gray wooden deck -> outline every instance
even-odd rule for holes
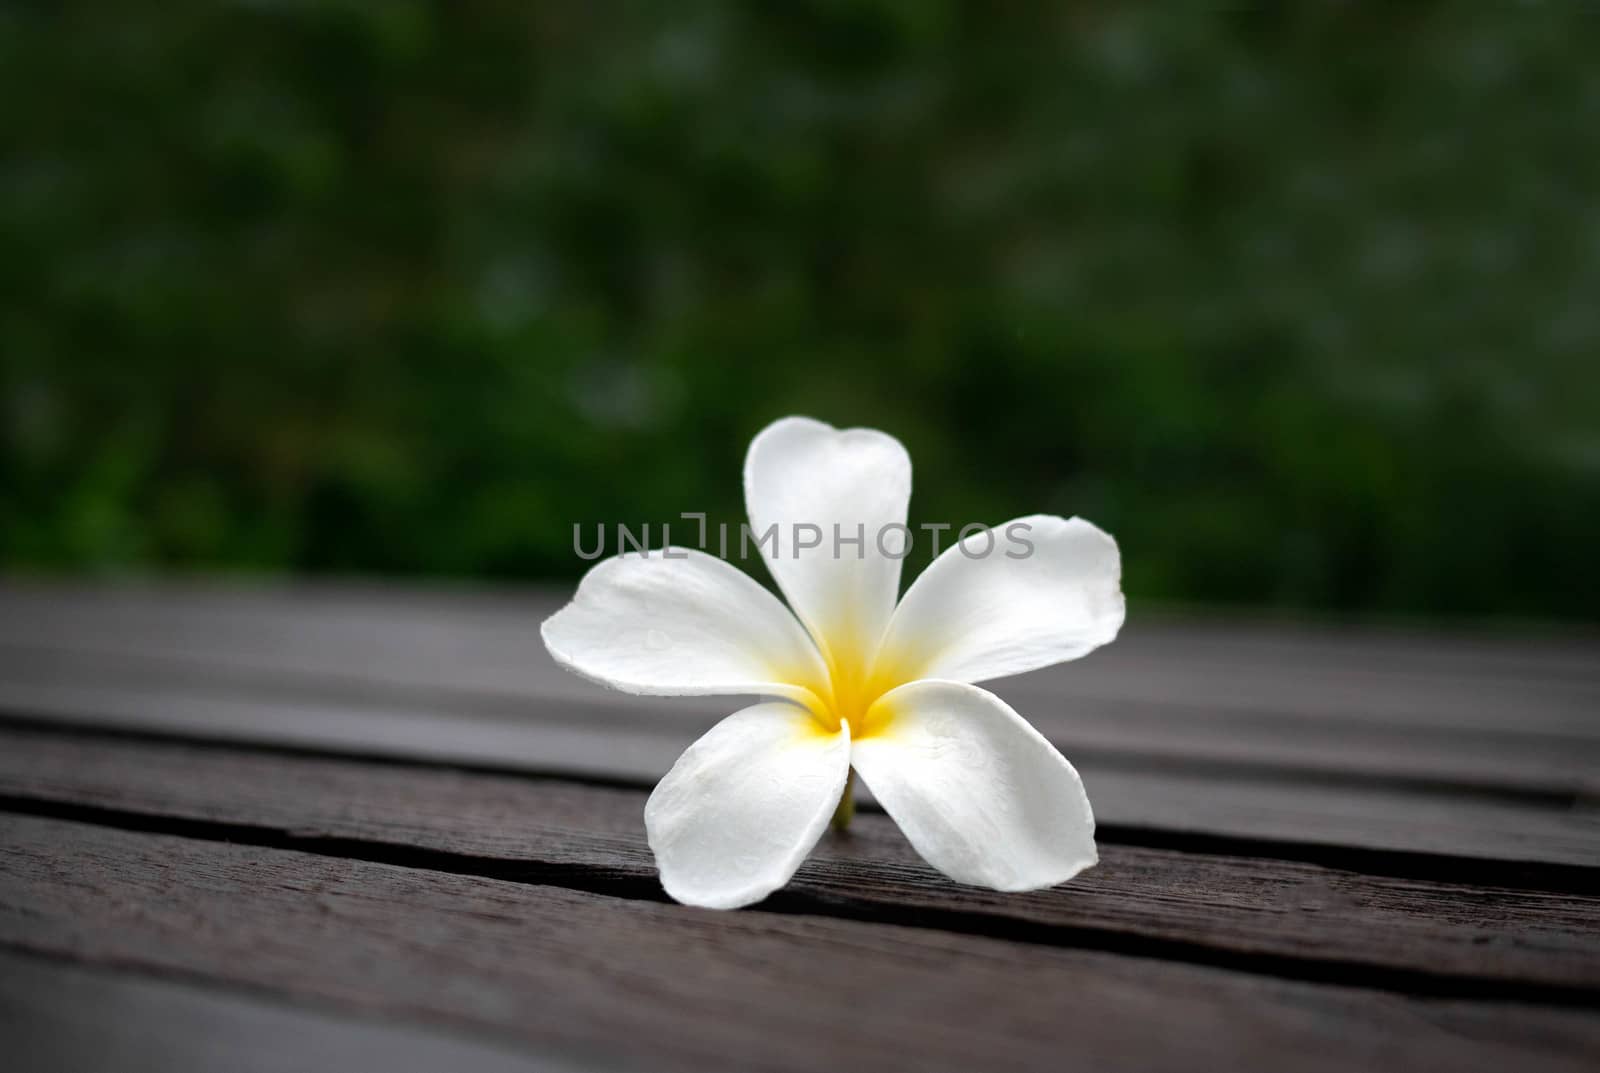
[[[1091,1069],[1597,1069],[1600,1058],[1600,646],[1594,635],[1490,636],[1159,619],[1135,613],[1118,643],[1080,662],[995,685],[1081,768],[1099,819],[1102,865],[1057,890],[1010,896],[954,886],[920,862],[887,818],[867,807],[848,835],[829,834],[792,885],[753,910],[719,914],[673,905],[657,885],[641,822],[645,793],[681,750],[733,706],[729,701],[636,699],[606,693],[553,667],[537,637],[555,595],[374,588],[102,587],[11,584],[0,588],[0,1043],[8,1069]]]

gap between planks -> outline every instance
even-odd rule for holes
[[[1080,766],[1227,777],[1293,778],[1322,785],[1386,787],[1562,808],[1587,792],[1600,759],[1600,741],[1577,734],[1519,729],[1378,727],[1336,719],[1294,718],[1210,708],[1202,704],[1064,696],[1028,676],[993,687]],[[87,651],[0,642],[0,706],[49,716],[165,721],[150,708],[165,705],[173,722],[184,708],[203,703],[221,711],[310,709],[359,718],[380,711],[396,722],[449,716],[454,723],[497,730],[537,721],[549,735],[573,727],[626,740],[668,735],[690,741],[723,714],[716,699],[640,698],[613,693],[575,679],[559,688],[507,693],[445,684],[403,682],[360,674],[307,673],[297,668],[242,668],[223,660],[186,655]],[[721,706],[732,710],[739,702],[729,697]],[[273,733],[265,720],[259,733]]]
[[[1247,822],[1237,834],[1225,820],[1217,830],[1209,824],[1169,825],[1140,818],[1107,821],[1097,806],[1097,842],[1172,851],[1299,862],[1379,876],[1547,892],[1600,895],[1600,854],[1579,861],[1522,856],[1504,857],[1334,841],[1313,830],[1308,838],[1279,836],[1281,825],[1268,823],[1258,832]],[[464,759],[413,748],[365,753],[317,738],[306,744],[265,739],[255,735],[206,737],[151,726],[17,716],[0,710],[0,745],[14,736],[17,742],[82,742],[92,750],[97,743],[192,749],[209,756],[259,756],[332,762],[370,769],[461,774],[608,789],[648,793],[659,776],[651,767],[629,774],[608,766],[592,771],[584,763],[543,766],[504,756],[482,757],[469,751]],[[882,807],[858,784],[856,812],[882,815]],[[1195,809],[1205,812],[1204,799],[1195,800]],[[1136,782],[1123,790],[1149,788]],[[4,770],[5,751],[0,749],[0,770]]]
[[[1273,845],[1336,847],[1584,866],[1600,858],[1595,771],[1600,769],[1600,664],[1590,635],[1512,640],[1155,621],[1085,661],[1004,682],[998,688],[1059,744],[1084,774],[1105,827],[1163,837],[1252,839]],[[256,590],[191,586],[87,588],[0,584],[9,615],[0,616],[0,709],[66,723],[589,777],[652,781],[724,710],[715,701],[629,700],[605,693],[555,668],[538,643],[537,622],[561,600],[544,590],[504,594],[344,586]]]
[[[1095,1069],[1277,1069],[1290,1054],[1300,1068],[1586,1069],[1600,1038],[1600,1022],[1585,1012],[1402,996],[1168,963],[825,917],[727,913],[274,849],[205,842],[32,817],[0,816],[0,944],[85,962],[224,981],[311,1002],[511,1036],[541,1046],[603,1048],[603,1058],[689,1069],[1060,1069],[1064,1063]]]
[[[1070,747],[1182,759],[1198,756],[1327,771],[1357,768],[1396,777],[1445,778],[1493,787],[1581,788],[1600,758],[1600,635],[1576,631],[1538,636],[1459,631],[1445,634],[1136,617],[1116,643],[1082,661],[1005,681],[1000,691]],[[490,592],[414,587],[295,586],[279,589],[171,584],[125,587],[41,586],[0,583],[0,599],[13,613],[0,619],[0,662],[9,647],[22,672],[67,659],[60,672],[167,669],[168,678],[230,680],[238,689],[295,684],[324,698],[410,695],[449,711],[467,707],[488,715],[518,705],[592,701],[604,694],[556,667],[543,651],[537,624],[571,593],[537,589]],[[700,709],[666,702],[612,699],[612,707],[700,719]]]
[[[32,695],[9,683],[0,686],[0,711],[30,713],[18,722],[103,729],[352,755],[647,784],[661,777],[694,736],[681,725],[636,723],[620,726],[601,720],[594,726],[541,718],[481,719],[462,713],[390,706],[288,702],[191,688],[135,691],[115,684],[62,684]],[[1257,771],[1220,777],[1200,771],[1085,766],[1081,768],[1100,820],[1105,826],[1295,844],[1467,857],[1541,864],[1587,866],[1600,858],[1600,823],[1591,802],[1549,804],[1498,800],[1435,790],[1398,788],[1366,780],[1331,782]]]
[[[1386,879],[1314,865],[1259,860],[1180,847],[1103,846],[1104,865],[1064,888],[1025,895],[999,895],[951,885],[921,864],[883,816],[862,816],[854,837],[826,839],[791,887],[762,905],[765,910],[892,923],[1421,995],[1515,999],[1581,1006],[1600,1001],[1600,900],[1593,896],[1595,871],[1562,873],[1592,893],[1518,890],[1442,881],[1440,861],[1411,862],[1429,879]],[[457,874],[551,885],[634,899],[664,900],[641,832],[642,793],[592,786],[247,752],[222,747],[170,745],[0,730],[0,806],[20,813],[214,841],[227,841]]]

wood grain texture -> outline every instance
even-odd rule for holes
[[[1088,697],[1071,690],[1066,670],[1054,669],[992,685],[1065,751],[1092,765],[1178,768],[1201,772],[1256,770],[1314,778],[1451,788],[1467,794],[1565,800],[1593,791],[1600,741],[1576,732],[1552,733],[1520,727],[1509,717],[1503,727],[1420,727],[1327,717],[1288,717],[1281,711],[1255,711],[1197,693],[1161,701],[1138,697]],[[90,650],[12,642],[0,644],[0,703],[14,711],[31,708],[42,713],[79,710],[108,692],[174,691],[250,701],[271,698],[307,707],[381,708],[454,713],[484,724],[528,719],[530,713],[577,712],[640,732],[670,728],[681,736],[698,733],[738,704],[732,699],[641,698],[611,693],[552,667],[542,650],[527,660],[538,668],[522,689],[506,694],[486,688],[364,677],[368,665],[350,653],[345,675],[238,666],[225,657]],[[411,661],[448,679],[451,670],[439,654],[417,651]],[[1147,670],[1132,668],[1129,679],[1148,676]]]
[[[1005,682],[999,689],[1061,746],[1095,758],[1263,766],[1323,775],[1360,774],[1423,783],[1451,782],[1488,792],[1593,793],[1600,753],[1600,639],[1591,634],[1528,636],[1438,635],[1166,620],[1135,615],[1117,643],[1084,660]],[[301,700],[422,703],[435,709],[504,717],[569,702],[702,726],[725,710],[713,704],[611,696],[557,668],[542,649],[537,626],[565,595],[547,590],[494,594],[432,589],[384,590],[327,587],[263,590],[171,586],[122,589],[0,585],[0,679],[22,668],[54,660],[64,681],[110,673],[133,679],[154,674],[247,692],[254,686],[296,690]]]
[[[675,702],[701,705],[699,724],[616,707],[608,700],[527,705],[495,712],[439,705],[426,697],[321,697],[279,687],[253,686],[247,690],[165,674],[136,679],[82,667],[67,675],[38,656],[0,671],[0,711],[69,724],[140,730],[221,741],[256,743],[547,773],[597,776],[651,785],[701,731],[723,713],[714,701]],[[1600,811],[1594,798],[1480,795],[1456,785],[1390,784],[1358,771],[1336,778],[1261,767],[1211,768],[1074,756],[1102,823],[1114,826],[1332,846],[1353,845],[1396,851],[1462,855],[1494,860],[1588,865],[1600,859]]]
[[[849,836],[828,836],[791,885],[755,911],[714,915],[665,902],[642,834],[643,789],[736,701],[619,698],[553,667],[536,632],[561,595],[333,586],[245,589],[0,584],[0,727],[0,948],[0,1037],[39,1068],[100,1066],[115,1051],[123,1068],[246,1068],[273,1046],[302,1066],[500,1068],[837,1068],[1591,1068],[1600,1042],[1600,645],[1593,634],[1498,637],[1134,618],[1122,640],[1090,658],[995,686],[1079,763],[1102,823],[1102,865],[1060,889],[1009,896],[954,886],[922,864],[884,815],[865,812]]]
[[[420,1030],[404,1024],[331,1014],[170,979],[93,969],[61,961],[0,951],[0,1050],[13,1073],[80,1073],[115,1070],[119,1073],[171,1073],[175,1070],[226,1070],[230,1073],[348,1073],[353,1070],[382,1070],[388,1073],[437,1073],[442,1070],[482,1073],[571,1073],[587,1067],[579,1056],[559,1056],[497,1047],[471,1039]]]
[[[828,835],[774,906],[807,912],[915,922],[922,926],[1014,937],[1045,944],[1088,946],[1211,964],[1238,964],[1284,976],[1356,981],[1397,990],[1600,1002],[1600,895],[1517,888],[1508,884],[1469,884],[1432,877],[1371,875],[1309,863],[1101,843],[1102,863],[1068,886],[1012,896],[950,883],[920,861],[886,816],[862,813],[847,836]],[[224,826],[211,837],[315,848],[320,852],[401,860],[409,849],[452,855],[457,860],[428,864],[494,876],[527,876],[598,889],[661,897],[642,826],[643,792],[567,782],[174,744],[0,729],[0,793],[14,808],[49,803]]]
[[[235,846],[28,817],[0,817],[0,945],[78,961],[211,980],[293,1000],[586,1053],[599,1060],[670,1069],[1280,1069],[1287,1054],[1300,1069],[1588,1069],[1600,1043],[1600,1021],[1586,1013],[1450,1000],[1423,1000],[1356,989],[1292,983],[1214,969],[828,918],[717,913],[546,887],[248,846]]]

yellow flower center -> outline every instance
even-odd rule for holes
[[[817,701],[809,706],[820,731],[831,735],[838,733],[841,723],[848,723],[853,740],[883,733],[892,717],[890,706],[879,702],[884,694],[907,680],[890,661],[879,658],[869,667],[865,655],[868,646],[850,644],[832,646],[823,654],[827,673],[826,681],[808,681],[804,675],[799,683],[809,689]]]

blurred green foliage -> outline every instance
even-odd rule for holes
[[[670,521],[683,509],[739,521],[739,466],[750,435],[785,412],[887,428],[907,442],[917,466],[912,521],[998,521],[1035,510],[1086,515],[1120,537],[1130,595],[1362,611],[1593,617],[1600,588],[1600,25],[1580,4],[1525,8],[1326,3],[1192,14],[1058,4],[842,3],[184,2],[160,5],[9,4],[0,9],[0,559],[10,570],[211,568],[573,577],[572,523]]]

